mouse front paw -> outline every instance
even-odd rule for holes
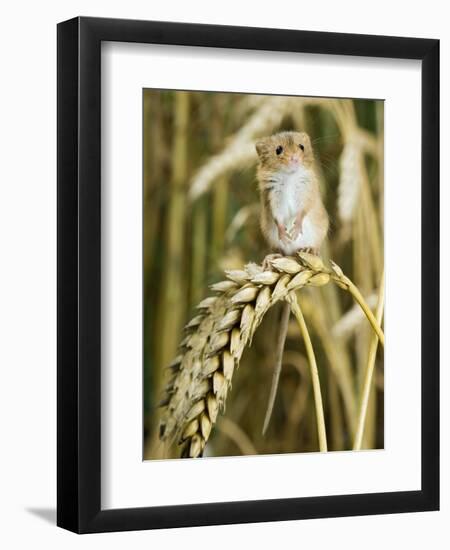
[[[301,227],[302,226],[296,225],[295,224],[290,234],[290,237],[292,241],[294,241],[302,234]]]
[[[278,233],[278,237],[282,244],[287,244],[291,241],[290,236],[287,231],[285,226],[282,224],[277,224]]]

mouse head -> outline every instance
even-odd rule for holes
[[[311,141],[308,135],[304,132],[286,131],[258,140],[255,147],[259,157],[261,167],[270,171],[282,171],[288,173],[292,173],[296,171],[301,167],[311,168],[313,161],[313,155]]]

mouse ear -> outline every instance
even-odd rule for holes
[[[311,148],[311,140],[309,135],[305,132],[301,132],[300,135],[300,137],[304,144],[309,145]]]
[[[260,157],[263,155],[267,148],[267,143],[266,139],[260,139],[255,143],[255,147],[258,155]]]

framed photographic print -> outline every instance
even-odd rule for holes
[[[439,502],[439,40],[80,17],[58,24],[58,525],[79,533],[435,510]]]

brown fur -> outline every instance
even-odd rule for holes
[[[296,156],[302,162],[305,167],[312,168],[314,157],[310,137],[304,132],[282,132],[271,136],[260,139],[256,144],[256,148],[260,161],[258,168],[258,180],[265,179],[276,171],[280,170],[280,168],[288,165],[289,159],[292,155]],[[275,154],[277,146],[283,146],[283,152],[279,155]],[[301,150],[300,145],[304,145],[304,151]]]
[[[271,249],[284,254],[292,254],[305,247],[317,254],[328,229],[328,215],[322,203],[318,184],[314,169],[314,157],[310,138],[305,132],[283,132],[259,140],[255,145],[260,160],[257,172],[261,202],[261,229]],[[263,430],[263,435],[269,424],[275,401],[282,364],[283,351],[286,337],[291,306],[286,302],[283,306],[275,352],[275,366]],[[264,268],[270,269],[270,257],[266,257]],[[277,148],[283,148],[277,152]]]
[[[328,231],[328,216],[322,203],[318,184],[314,169],[314,157],[310,137],[304,132],[288,131],[260,139],[256,144],[259,161],[257,172],[261,201],[261,228],[271,249],[290,255],[300,248],[306,247],[318,251]],[[288,226],[295,218],[294,232],[290,239],[286,232]],[[303,229],[307,230],[304,239],[298,238],[302,233]],[[277,148],[283,148],[278,155]],[[307,217],[306,226],[302,226]]]

